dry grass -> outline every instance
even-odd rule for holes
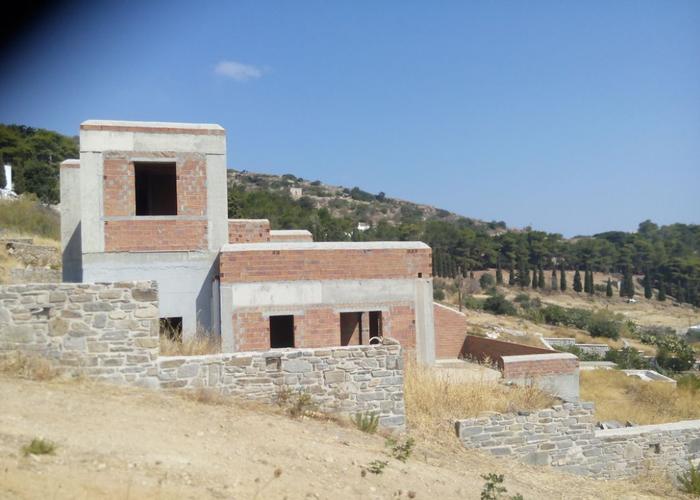
[[[41,357],[28,355],[17,352],[5,358],[0,360],[0,373],[11,376],[30,380],[45,381],[54,379],[61,375],[61,370],[52,365],[50,361]]]
[[[437,369],[419,364],[413,361],[407,361],[405,371],[405,395],[407,418],[414,432],[426,441],[437,441],[451,444],[455,442],[453,427],[454,420],[464,418],[473,417],[484,411],[507,412],[521,410],[546,408],[556,403],[554,398],[535,387],[507,386],[496,382],[478,381],[457,381],[446,376]]]
[[[220,341],[217,336],[211,335],[198,334],[190,339],[181,341],[173,340],[164,335],[160,335],[160,355],[165,356],[191,356],[198,355],[217,354],[221,352],[220,345]]]
[[[596,419],[601,420],[617,420],[623,422],[629,421],[639,424],[653,424],[700,418],[700,394],[684,387],[675,388],[672,384],[660,382],[644,382],[635,377],[628,377],[623,372],[603,370],[581,371],[580,378],[580,391],[582,400],[596,402]]]

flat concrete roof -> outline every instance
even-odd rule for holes
[[[145,129],[149,128],[160,129],[180,129],[189,130],[193,129],[210,130],[219,130],[224,131],[223,127],[217,124],[188,123],[170,122],[131,121],[109,120],[103,120],[92,119],[81,122],[80,128],[91,128],[104,127],[105,129],[116,128],[132,128]]]
[[[269,251],[278,250],[365,250],[430,249],[428,245],[422,242],[412,242],[395,241],[391,242],[276,242],[228,244],[222,246],[221,252]]]

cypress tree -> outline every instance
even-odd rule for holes
[[[608,278],[606,289],[606,296],[608,297],[612,297],[613,295],[613,293],[612,282],[610,278]]]
[[[590,285],[589,274],[589,270],[586,268],[584,271],[584,282],[583,291],[586,293],[590,293]]]
[[[594,271],[590,270],[588,271],[589,275],[589,289],[588,293],[591,295],[595,295],[595,286],[594,281],[593,272]]]
[[[567,287],[567,285],[566,275],[565,268],[563,262],[561,265],[560,272],[560,290],[562,291],[566,291]]]
[[[646,271],[644,278],[644,295],[646,299],[651,299],[653,295],[652,289],[652,285],[648,270]]]
[[[538,281],[538,287],[543,290],[545,287],[545,279],[543,270],[540,266],[539,270]]]
[[[576,269],[574,276],[573,286],[573,290],[579,294],[582,290],[582,286],[580,273],[578,269]]]
[[[551,289],[554,291],[558,290],[558,282],[556,268],[553,267],[551,277]]]
[[[629,265],[625,269],[622,281],[620,288],[620,296],[625,297],[632,298],[634,295],[634,283]]]
[[[521,266],[519,277],[520,286],[524,288],[529,286],[530,282],[530,279],[529,270],[526,264],[524,262]]]
[[[509,286],[511,286],[515,285],[516,281],[515,274],[512,264],[509,270],[509,277],[508,282]]]
[[[496,277],[496,283],[499,287],[503,285],[503,276],[500,261],[500,257],[497,262]]]
[[[666,295],[665,286],[664,282],[660,280],[659,284],[659,288],[657,298],[657,300],[662,302],[666,300]]]
[[[532,288],[535,289],[537,288],[538,284],[537,270],[535,267],[533,270],[533,274],[531,284]]]

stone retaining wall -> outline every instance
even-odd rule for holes
[[[46,284],[12,285],[0,287],[0,353],[11,351],[31,352],[45,356],[61,366],[72,368],[90,377],[125,383],[142,383],[155,376],[159,342],[158,302],[156,285],[151,282],[125,282],[89,284]]]
[[[379,424],[384,428],[402,429],[405,424],[402,347],[398,344],[388,345],[298,349],[276,349],[267,351],[197,356],[159,357],[159,317],[157,288],[153,282],[39,284],[0,286],[0,357],[16,351],[44,356],[68,371],[111,382],[132,384],[157,389],[192,389],[206,386],[220,392],[271,402],[286,391],[308,393],[321,411],[350,416],[360,412],[375,412],[380,418]]]
[[[208,387],[215,388],[225,394],[234,394],[273,403],[285,391],[309,393],[322,412],[350,415],[363,412],[374,412],[380,417],[379,424],[387,428],[404,428],[405,416],[403,389],[403,363],[400,345],[380,345],[306,349],[283,349],[258,352],[195,356],[161,357],[158,361],[160,384],[161,388],[193,388]]]
[[[666,471],[674,476],[688,468],[689,460],[700,461],[700,420],[688,421],[667,424],[639,426],[620,429],[596,430],[593,403],[565,403],[546,410],[505,414],[497,414],[457,421],[455,425],[457,434],[464,447],[484,449],[497,456],[514,456],[529,464],[554,466],[568,472],[599,478],[612,479],[634,476],[649,471]]]

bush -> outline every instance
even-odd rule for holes
[[[438,301],[442,301],[445,300],[445,293],[443,289],[434,288],[433,291],[433,299]]]
[[[401,443],[394,438],[390,437],[386,439],[386,446],[391,447],[391,455],[396,459],[400,461],[406,463],[411,454],[416,441],[410,437]]]
[[[467,309],[476,310],[483,310],[485,301],[481,299],[476,298],[469,295],[464,298],[464,304]]]
[[[555,305],[548,305],[541,310],[545,321],[548,324],[556,326],[568,326],[580,329],[586,329],[589,323],[591,312],[583,309],[573,308],[566,308]]]
[[[516,315],[517,311],[514,305],[501,294],[497,294],[488,298],[484,301],[483,308],[484,310],[497,315]]]
[[[683,491],[694,496],[700,496],[700,469],[690,462],[688,470],[682,474],[677,476],[679,482],[682,490]]]
[[[479,283],[482,289],[485,290],[489,289],[495,286],[496,282],[495,283],[495,278],[489,273],[483,273],[479,280]]]
[[[635,349],[629,347],[625,347],[619,350],[609,350],[606,354],[604,360],[616,363],[620,369],[644,369],[649,367],[649,362]]]
[[[54,454],[56,447],[55,443],[44,439],[38,438],[34,438],[29,445],[25,445],[22,449],[24,456],[33,455],[37,455]]]
[[[676,337],[669,336],[658,339],[656,343],[657,347],[656,362],[659,367],[665,370],[676,372],[680,372],[688,370],[692,368],[695,362],[695,354],[693,348],[686,342]]]
[[[353,421],[358,429],[362,431],[370,434],[374,434],[377,429],[379,421],[379,417],[374,413],[367,412],[363,413],[358,413],[354,415]]]
[[[604,358],[596,354],[585,351],[575,345],[571,346],[563,346],[555,348],[559,351],[571,353],[578,357],[580,361],[600,361]]]
[[[606,310],[598,310],[589,316],[587,328],[588,332],[594,337],[605,337],[614,339],[618,339],[620,336],[620,332],[622,327],[622,323],[616,314]]]
[[[526,293],[520,292],[522,293],[518,293],[514,299],[514,302],[520,304],[521,306],[526,307],[530,305],[530,296]]]

